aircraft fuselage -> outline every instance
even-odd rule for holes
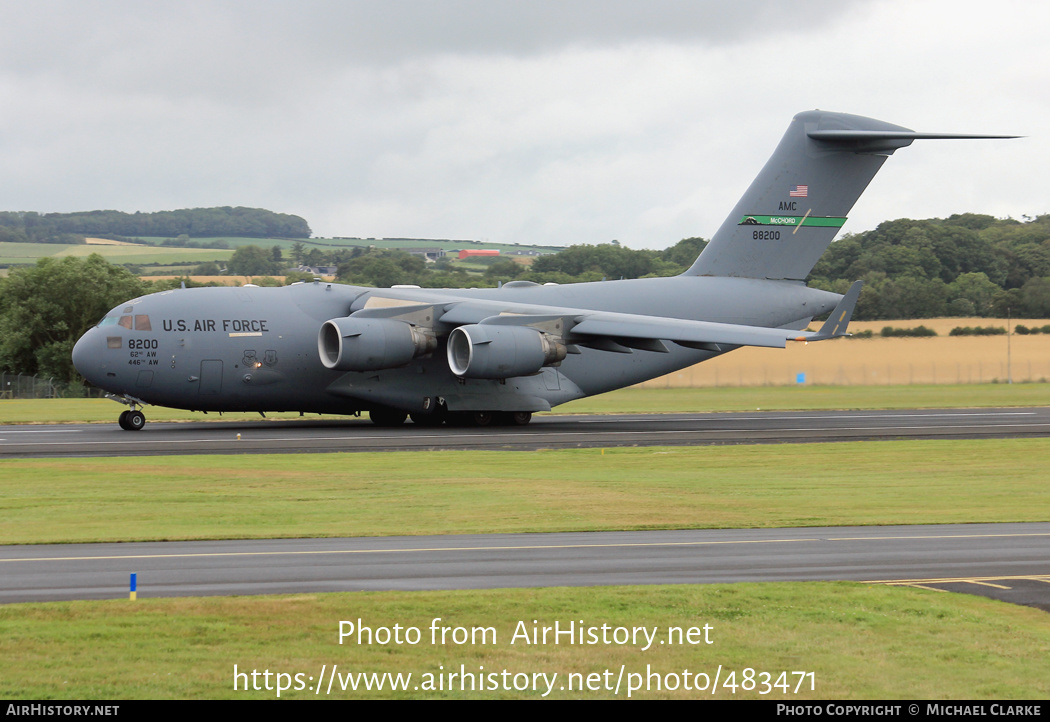
[[[74,365],[89,382],[119,397],[151,404],[204,411],[293,411],[346,414],[385,406],[420,413],[440,400],[449,410],[540,411],[573,399],[630,385],[710,358],[718,352],[669,345],[665,353],[626,348],[616,352],[587,348],[574,349],[561,363],[524,376],[499,379],[459,378],[450,371],[445,348],[447,333],[441,333],[436,351],[394,368],[348,371],[325,368],[318,354],[318,331],[327,320],[346,317],[359,309],[392,303],[436,303],[505,302],[519,313],[521,307],[595,309],[665,317],[767,326],[802,325],[833,307],[839,296],[790,282],[700,277],[678,277],[553,286],[530,286],[471,290],[377,289],[316,282],[277,288],[258,287],[175,289],[135,299],[114,309],[79,341],[74,351]]]

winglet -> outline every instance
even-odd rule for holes
[[[818,341],[847,335],[847,328],[855,308],[864,281],[857,280],[853,283],[848,291],[840,301],[828,319],[816,334],[800,337],[795,340],[803,341]]]

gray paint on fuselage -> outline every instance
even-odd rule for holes
[[[542,373],[505,382],[455,377],[448,369],[443,343],[431,356],[417,359],[405,367],[367,372],[340,372],[324,368],[315,353],[317,332],[324,320],[345,316],[374,296],[437,303],[479,299],[516,304],[624,311],[636,314],[770,326],[786,326],[828,311],[840,296],[791,283],[704,277],[676,277],[568,285],[455,290],[409,289],[375,289],[311,282],[282,288],[213,288],[181,289],[143,297],[122,305],[151,318],[153,331],[118,330],[125,340],[120,349],[97,349],[92,369],[77,359],[92,382],[115,393],[136,397],[147,403],[206,411],[280,410],[347,414],[382,404],[420,411],[424,398],[444,397],[489,404],[484,409],[501,409],[509,405],[501,396],[516,396],[528,400],[517,410],[541,410],[573,399],[629,385],[703,361],[717,354],[668,344],[668,354],[644,351],[622,354],[583,348],[562,362],[554,385]],[[128,339],[157,340],[155,378],[147,390],[134,385],[140,367],[128,364]],[[117,334],[111,327],[93,329],[85,338]]]

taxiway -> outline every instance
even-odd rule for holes
[[[138,597],[238,595],[384,590],[479,589],[483,588],[843,580],[965,591],[1050,610],[1050,523],[574,533],[273,540],[0,546],[0,602],[127,598],[130,573],[137,573]]]

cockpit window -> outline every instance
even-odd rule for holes
[[[109,315],[102,319],[97,325],[101,327],[116,325],[129,330],[146,331],[151,331],[152,327],[149,315],[143,314],[132,315],[127,314],[125,315]]]

